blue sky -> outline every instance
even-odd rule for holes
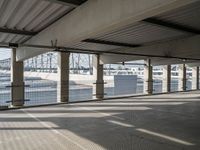
[[[10,58],[11,56],[11,50],[9,49],[4,48],[0,48],[0,60],[7,59],[5,58]]]

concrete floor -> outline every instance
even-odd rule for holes
[[[41,107],[16,110],[0,111],[0,150],[98,150],[102,149],[115,150],[194,150],[200,150],[200,91],[175,94],[169,94],[121,99],[98,102],[92,102],[63,105]]]

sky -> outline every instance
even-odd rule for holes
[[[6,59],[11,57],[11,50],[9,49],[4,48],[0,48],[0,60]]]

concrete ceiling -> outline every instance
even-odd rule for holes
[[[91,49],[98,50],[114,50],[118,48],[123,48],[123,46],[117,46],[114,44],[108,44],[97,41],[107,41],[115,43],[138,44],[144,46],[150,44],[168,40],[175,39],[183,38],[191,36],[198,34],[200,34],[200,16],[199,18],[200,10],[200,1],[175,9],[176,10],[171,10],[152,17],[163,21],[166,24],[160,25],[155,23],[151,23],[147,21],[143,20],[129,25],[113,31],[98,35],[90,37],[90,39],[94,39],[98,42],[85,42],[84,40],[69,46],[77,48]],[[195,30],[197,32],[196,33],[191,31],[191,32],[185,29],[179,27],[179,26]],[[177,25],[177,28],[173,26],[169,27],[166,23],[172,23]]]
[[[157,0],[153,1],[139,0],[88,0],[86,3],[86,0],[45,0],[41,1],[35,0],[1,0],[0,3],[1,10],[0,17],[0,42],[5,42],[22,43],[36,45],[42,45],[51,46],[51,41],[57,41],[57,46],[66,46],[71,48],[97,51],[124,52],[142,54],[151,54],[165,56],[188,57],[198,59],[200,54],[191,43],[187,50],[174,52],[176,49],[168,46],[156,49],[146,49],[150,46],[160,43],[169,42],[184,39],[187,43],[186,39],[190,40],[191,37],[195,37],[200,34],[200,19],[198,15],[200,12],[200,0]],[[17,50],[18,60],[23,60],[48,51],[49,50],[24,47]],[[171,60],[162,58],[153,58],[155,64],[181,63],[180,59]],[[113,55],[109,57],[103,54],[101,59],[108,63],[119,60],[119,56]],[[148,57],[130,56],[124,55],[120,61],[144,59]],[[175,46],[179,47],[180,43]],[[107,59],[110,61],[105,61]]]
[[[23,43],[52,24],[64,15],[65,15],[75,8],[82,4],[86,0],[0,0],[0,42],[4,42],[9,43],[9,42],[16,43]]]

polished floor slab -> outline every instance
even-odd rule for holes
[[[16,110],[0,111],[0,150],[83,150],[99,150],[103,149],[110,150],[191,150],[200,150],[200,91],[194,91],[192,92],[187,92],[168,94],[149,96],[138,97],[119,99],[107,100],[99,102],[90,102],[71,104],[56,105],[52,106],[38,107]]]

